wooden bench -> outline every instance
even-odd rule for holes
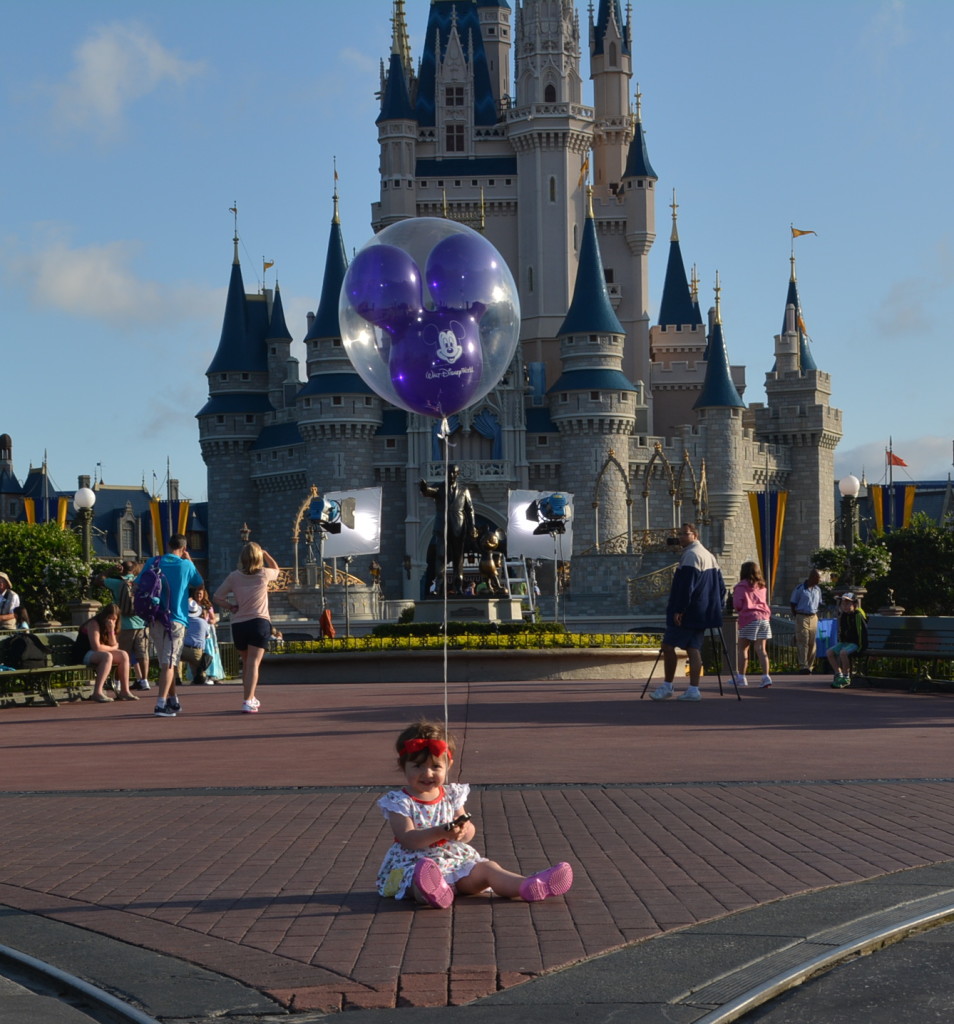
[[[914,692],[926,685],[934,685],[945,688],[954,688],[954,617],[930,617],[873,615],[868,618],[868,644],[864,650],[855,655],[856,670],[855,677],[871,685],[882,677],[870,675],[870,664],[880,662],[900,662],[906,669],[903,678],[910,683],[909,689]]]
[[[54,664],[48,667],[18,669],[0,672],[0,708],[40,703],[56,707],[60,700],[73,701],[84,699],[86,687],[90,685],[94,677],[93,671],[87,666],[80,664],[70,664],[73,642],[71,637],[61,634],[44,634],[43,637],[50,649]]]

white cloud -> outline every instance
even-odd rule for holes
[[[98,29],[76,48],[74,68],[65,81],[55,89],[57,115],[62,122],[77,128],[92,126],[112,132],[120,127],[127,107],[167,82],[180,86],[205,69],[202,63],[182,60],[166,49],[144,27],[134,24],[114,23]]]
[[[60,229],[46,228],[32,245],[15,239],[8,241],[6,251],[18,255],[6,259],[6,275],[26,291],[34,305],[42,309],[52,309],[124,329],[179,323],[188,319],[221,315],[223,301],[221,290],[205,291],[190,285],[174,285],[141,279],[134,271],[133,262],[141,247],[140,243],[121,241],[73,247]]]
[[[910,37],[905,21],[906,7],[904,0],[885,0],[865,27],[862,37],[863,44],[869,52],[877,67],[882,68],[886,66],[896,51],[905,46]]]

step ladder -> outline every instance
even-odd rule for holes
[[[523,614],[532,618],[535,605],[535,581],[532,570],[528,571],[526,560],[521,558],[518,559],[504,559],[504,583],[511,597],[521,600]]]

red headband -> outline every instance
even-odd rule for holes
[[[415,754],[426,749],[433,757],[438,758],[446,754],[450,757],[449,745],[442,739],[415,738],[405,741],[402,745],[400,752],[402,756],[407,756]]]

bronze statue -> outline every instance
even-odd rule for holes
[[[478,543],[481,553],[479,565],[483,583],[487,586],[488,591],[495,596],[509,596],[506,588],[500,580],[500,574],[503,559],[502,550],[504,538],[502,532],[496,528],[490,528],[481,533]]]
[[[421,478],[419,485],[420,493],[435,500],[435,526],[427,564],[428,581],[436,580],[436,591],[438,595],[443,593],[446,566],[449,562],[452,567],[451,583],[447,593],[462,594],[464,589],[463,570],[464,551],[467,541],[476,539],[477,535],[473,503],[468,489],[459,483],[459,466],[453,465],[448,470],[447,487],[442,483],[434,488]],[[446,521],[448,550],[444,551],[444,527]]]

